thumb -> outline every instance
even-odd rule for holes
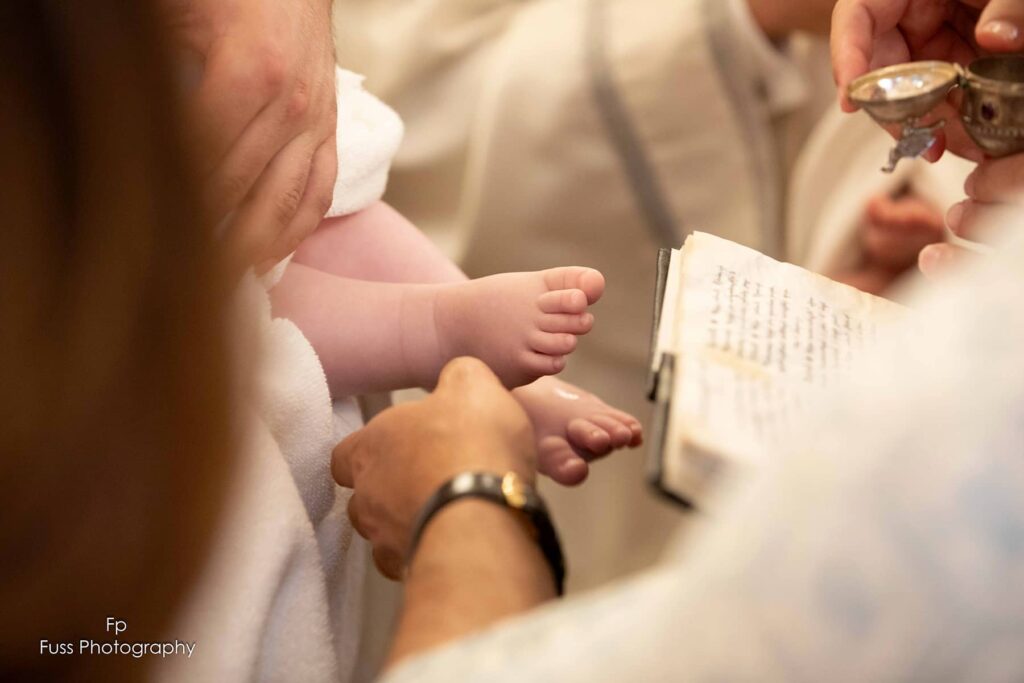
[[[983,49],[995,52],[1012,52],[1024,49],[1024,4],[1017,0],[991,0],[984,9],[978,20],[975,35],[977,42]]]
[[[334,448],[331,467],[333,477],[340,486],[354,488],[354,461],[358,446],[361,439],[363,430],[359,430],[351,434],[343,440]]]

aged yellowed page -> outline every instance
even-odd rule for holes
[[[721,468],[757,461],[785,442],[820,393],[842,380],[856,358],[875,341],[881,328],[906,313],[903,307],[709,234],[697,232],[690,236],[678,257],[680,289],[676,297],[672,345],[676,355],[671,410],[662,475],[663,485],[685,498],[695,496]]]

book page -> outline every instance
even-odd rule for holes
[[[755,461],[785,443],[819,393],[841,381],[857,357],[878,338],[879,330],[905,313],[903,307],[717,237],[703,233],[690,235],[681,253],[681,291],[676,302],[674,347],[677,354],[668,444],[685,444],[687,454],[665,460],[665,479],[690,488],[722,464],[717,460]]]

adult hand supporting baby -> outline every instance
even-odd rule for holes
[[[855,110],[845,92],[852,81],[871,70],[894,64],[918,60],[941,60],[967,64],[981,52],[1004,52],[1024,49],[1024,6],[1017,0],[839,0],[833,14],[831,47],[834,77],[840,91],[841,105],[847,111]],[[932,161],[937,160],[946,148],[966,158],[981,162],[983,155],[966,134],[952,105],[947,102],[935,111],[934,118],[946,119],[947,125],[925,157]]]
[[[528,483],[534,483],[534,444],[529,419],[497,378],[481,361],[462,357],[447,364],[432,395],[420,403],[400,405],[381,414],[335,448],[332,469],[337,483],[354,488],[348,513],[357,531],[372,542],[374,561],[385,576],[400,578],[414,522],[429,497],[444,483],[457,474],[473,471],[502,475],[513,471]],[[464,497],[438,510],[424,529],[405,579],[405,592],[389,663],[473,632],[554,598],[555,588],[552,572],[534,537],[515,512],[487,501]]]
[[[332,470],[337,483],[355,489],[348,511],[356,530],[373,544],[375,561],[381,572],[392,579],[400,576],[412,526],[423,504],[442,484],[457,474],[473,470],[501,475],[512,471],[531,484],[535,481],[536,454],[532,429],[527,415],[487,366],[474,358],[458,358],[447,365],[441,373],[436,390],[422,402],[399,405],[376,416],[368,425],[341,442],[334,451]]]
[[[206,192],[215,219],[227,221],[227,233],[245,262],[264,269],[287,255],[315,228],[330,206],[337,169],[335,76],[329,0],[161,0],[161,6],[179,46],[197,55],[202,63],[202,78],[190,99],[202,167],[209,175]]]

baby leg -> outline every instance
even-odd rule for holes
[[[360,394],[414,386],[432,387],[444,363],[458,356],[471,355],[484,360],[509,387],[527,383],[541,376],[558,372],[565,366],[564,356],[575,348],[575,336],[588,332],[594,319],[585,309],[603,294],[604,280],[598,272],[587,268],[559,268],[533,273],[516,273],[447,284],[403,284],[372,282],[337,277],[294,262],[271,293],[275,316],[291,319],[303,332],[319,354],[334,396]]]
[[[467,278],[456,265],[442,253],[440,249],[405,217],[383,202],[377,202],[366,209],[351,215],[324,220],[315,232],[301,244],[294,257],[295,261],[331,274],[361,280],[384,282],[426,283],[441,283],[462,281]]]
[[[364,280],[432,284],[465,282],[467,278],[430,240],[402,215],[382,202],[354,215],[324,221],[319,230],[304,242],[295,256],[296,261],[335,275]],[[540,470],[562,484],[571,485],[581,482],[588,474],[588,462],[618,448],[638,445],[642,439],[640,423],[631,416],[608,406],[595,396],[573,385],[553,378],[543,377],[512,392],[530,416],[537,434]],[[404,379],[396,372],[389,381],[396,387],[400,381],[431,386],[434,379],[407,379],[416,374],[407,368]],[[372,378],[350,377],[348,381],[359,380],[373,387]],[[378,363],[368,358],[362,369],[379,367]],[[593,323],[585,313],[581,330]],[[328,372],[329,376],[338,376],[336,369]]]

